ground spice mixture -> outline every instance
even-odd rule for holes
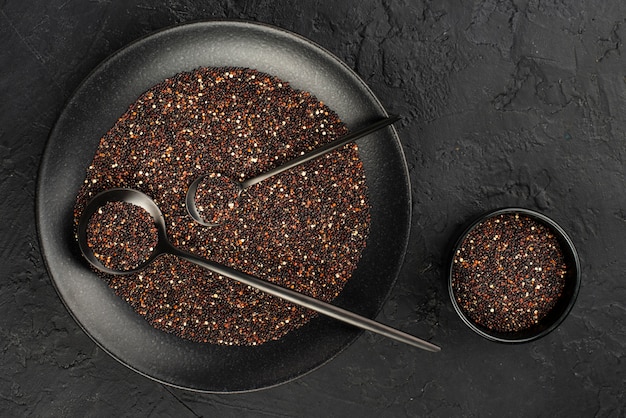
[[[529,216],[511,213],[497,215],[478,224],[464,239],[454,256],[452,270],[452,287],[458,305],[473,322],[492,330],[502,332],[513,332],[529,328],[541,321],[555,305],[564,288],[567,268],[560,245],[551,228]]]
[[[348,132],[335,113],[309,93],[291,88],[286,82],[254,70],[239,68],[201,68],[194,71],[177,74],[150,89],[137,99],[102,138],[78,195],[74,213],[76,222],[88,201],[99,192],[116,187],[134,188],[148,194],[164,213],[169,236],[175,246],[258,277],[327,301],[332,300],[342,289],[356,267],[369,232],[369,209],[365,177],[357,146],[353,144],[246,189],[229,219],[217,227],[207,227],[194,222],[186,212],[185,195],[189,186],[198,176],[218,172],[237,181],[256,176]],[[307,322],[314,313],[217,275],[172,256],[162,255],[139,273],[123,276],[102,275],[112,289],[155,327],[193,341],[233,345],[254,345],[278,338]]]

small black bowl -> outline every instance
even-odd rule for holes
[[[581,279],[581,273],[579,257],[572,241],[558,224],[543,214],[531,210],[520,208],[506,208],[487,213],[475,220],[461,235],[454,246],[448,276],[448,288],[450,297],[455,310],[466,325],[476,333],[489,340],[505,343],[520,343],[535,340],[544,336],[554,330],[565,318],[573,307],[579,291]],[[454,258],[466,239],[468,234],[488,219],[496,217],[504,214],[517,214],[531,218],[549,228],[559,243],[567,269],[564,288],[558,300],[553,308],[537,323],[521,330],[508,332],[494,330],[477,323],[471,319],[457,301],[453,287]]]

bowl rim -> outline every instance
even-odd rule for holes
[[[506,207],[483,213],[470,222],[453,245],[447,275],[449,297],[457,314],[470,329],[482,337],[492,341],[503,343],[521,343],[533,341],[543,337],[557,328],[569,314],[574,305],[579,293],[581,282],[581,274],[580,259],[573,241],[561,226],[551,218],[537,211],[520,207]],[[515,213],[524,215],[539,221],[551,228],[561,244],[563,252],[567,253],[568,262],[575,271],[569,276],[574,281],[567,304],[560,315],[549,325],[535,334],[519,337],[515,337],[516,333],[512,332],[510,337],[503,332],[492,331],[477,324],[468,317],[456,300],[452,282],[454,266],[454,257],[457,251],[469,233],[486,220],[501,215]],[[528,328],[523,331],[528,332]]]

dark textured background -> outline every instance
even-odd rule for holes
[[[626,36],[626,4],[621,0],[592,1],[564,0],[453,1],[399,0],[238,1],[0,0],[0,272],[0,410],[3,416],[374,416],[626,416],[626,287],[624,283],[626,236],[626,169],[626,60],[623,56]],[[113,51],[152,31],[183,22],[216,18],[243,19],[268,23],[299,33],[331,51],[361,75],[388,110],[405,116],[399,128],[411,172],[414,206],[412,240],[401,276],[379,320],[432,340],[444,348],[440,354],[425,353],[367,333],[328,365],[293,382],[264,391],[234,395],[203,395],[163,386],[130,371],[105,354],[82,332],[61,303],[45,270],[36,235],[34,204],[38,166],[48,135],[67,99],[85,76]],[[449,303],[444,276],[449,247],[464,224],[484,211],[504,206],[521,206],[542,211],[559,222],[577,244],[583,267],[583,282],[576,306],[560,328],[541,340],[523,345],[507,346],[483,340],[464,327]]]

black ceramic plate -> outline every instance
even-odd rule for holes
[[[139,95],[167,77],[202,66],[232,66],[253,68],[289,81],[293,87],[311,92],[336,112],[349,128],[354,129],[386,115],[382,106],[365,84],[345,65],[324,49],[294,34],[272,27],[252,23],[219,21],[189,24],[161,31],[132,44],[110,57],[85,80],[67,104],[50,136],[40,168],[37,198],[37,221],[44,257],[55,287],[68,309],[89,336],[112,356],[135,371],[167,384],[188,389],[210,392],[237,392],[269,387],[303,375],[330,360],[360,335],[359,330],[327,318],[319,317],[281,339],[255,347],[228,347],[190,342],[154,329],[119,298],[90,270],[80,255],[72,234],[72,212],[75,199],[100,138]],[[392,287],[404,257],[410,224],[411,206],[407,167],[399,140],[394,128],[388,128],[359,141],[360,149],[370,193],[372,224],[366,250],[352,278],[334,303],[369,317],[376,315]]]

